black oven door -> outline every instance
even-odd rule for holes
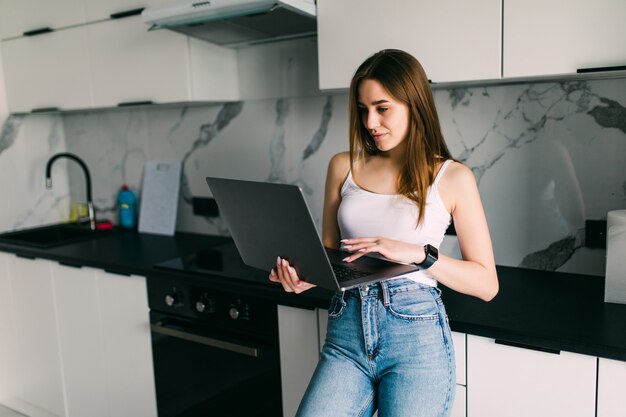
[[[273,417],[282,416],[280,373],[280,362],[277,337],[259,336],[200,323],[195,321],[151,312],[152,344],[158,411],[159,417],[186,417],[199,416],[232,417]]]

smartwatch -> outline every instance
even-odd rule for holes
[[[438,249],[430,244],[424,245],[425,259],[420,263],[415,263],[416,266],[423,270],[427,269],[433,265],[438,259]]]

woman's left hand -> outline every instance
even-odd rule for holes
[[[383,237],[368,237],[364,238],[345,239],[341,240],[342,245],[342,249],[347,250],[353,254],[343,259],[347,262],[351,262],[368,253],[374,252],[379,253],[390,260],[403,263],[421,263],[425,257],[423,246],[385,238]]]

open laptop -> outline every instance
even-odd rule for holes
[[[206,180],[243,261],[246,265],[269,271],[276,266],[277,257],[286,258],[296,270],[298,275],[302,280],[330,290],[345,290],[360,285],[413,272],[418,269],[416,265],[407,265],[366,256],[349,263],[342,260],[351,253],[325,248],[317,232],[315,225],[300,188],[295,185],[207,177]]]

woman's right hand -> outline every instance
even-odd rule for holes
[[[316,286],[301,280],[300,280],[294,268],[284,259],[277,257],[276,267],[272,269],[269,276],[269,280],[273,282],[277,282],[281,284],[286,292],[300,293]]]

